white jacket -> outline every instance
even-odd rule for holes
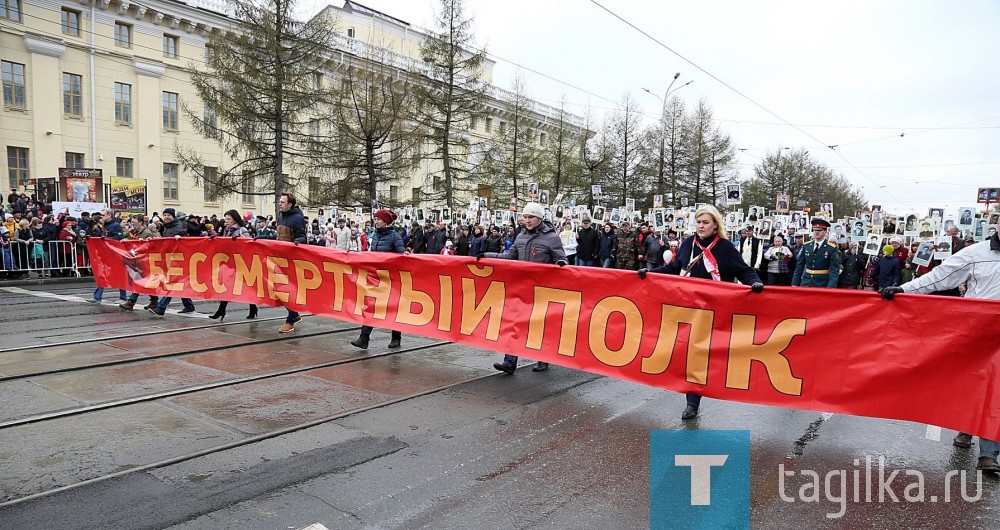
[[[333,232],[336,239],[336,247],[345,250],[349,250],[351,246],[351,240],[352,238],[351,229],[346,226],[342,227],[333,228]]]
[[[909,293],[924,294],[952,289],[967,283],[966,298],[1000,299],[1000,240],[995,236],[989,239],[964,248],[944,261],[929,273],[906,283],[901,286],[904,292]]]

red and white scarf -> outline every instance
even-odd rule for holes
[[[715,281],[720,281],[721,278],[716,258],[714,256],[711,251],[712,249],[720,239],[718,235],[716,235],[710,244],[705,248],[699,241],[697,235],[693,239],[694,245],[701,249],[704,265],[707,271]]]

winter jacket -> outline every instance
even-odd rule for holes
[[[162,227],[161,236],[165,238],[177,236],[186,236],[187,234],[186,224],[175,218],[174,220],[168,223],[164,222]]]
[[[116,240],[120,240],[124,239],[124,233],[122,228],[121,223],[117,218],[112,217],[111,219],[105,226],[107,237],[112,238]]]
[[[523,230],[518,234],[509,250],[501,253],[491,252],[486,253],[486,257],[517,260],[541,263],[558,263],[567,261],[560,237],[550,222],[542,221],[540,225],[533,230]]]
[[[301,210],[298,206],[292,206],[289,211],[285,213],[279,212],[277,224],[277,239],[281,241],[288,241],[302,244],[306,243],[306,229],[304,216]]]
[[[737,279],[744,285],[750,285],[761,282],[755,269],[746,264],[737,248],[727,239],[720,238],[712,249],[712,254],[716,259],[721,281],[730,283]],[[683,240],[679,247],[677,258],[661,267],[651,270],[650,272],[673,274],[679,274],[686,269],[691,261],[701,255],[702,251],[694,245],[694,235]],[[713,279],[704,264],[705,259],[699,259],[689,272],[691,277],[706,279]],[[698,240],[705,247],[711,244],[711,240]]]
[[[391,227],[386,227],[377,229],[370,245],[370,250],[374,252],[383,252],[404,253],[406,249],[401,236]]]
[[[879,261],[877,268],[877,285],[879,289],[891,286],[898,286],[901,280],[900,269],[900,261],[893,255],[882,257]]]
[[[848,252],[843,253],[842,262],[842,271],[838,281],[841,288],[850,288],[860,286],[862,271],[865,265],[865,258],[855,252]]]
[[[475,235],[471,238],[470,243],[469,256],[476,256],[479,252],[484,252],[485,244],[485,239],[483,235],[479,234],[480,235]]]
[[[600,249],[600,233],[593,227],[579,229],[577,237],[577,255],[579,259],[586,260],[597,260]]]
[[[602,232],[600,234],[599,244],[598,259],[602,261],[608,259],[615,260],[615,251],[617,244],[617,237],[613,232],[609,233]]]
[[[425,232],[425,254],[440,254],[445,245],[445,235],[444,231],[435,229],[435,230],[429,232]]]

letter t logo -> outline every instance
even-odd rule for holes
[[[675,466],[686,466],[691,468],[691,506],[711,506],[711,468],[724,465],[728,459],[728,455],[675,455]]]

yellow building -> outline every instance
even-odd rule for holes
[[[181,168],[174,156],[174,143],[194,148],[209,164],[228,165],[215,141],[202,134],[183,114],[182,104],[198,109],[198,97],[190,82],[191,68],[205,67],[207,35],[233,27],[233,20],[224,14],[225,4],[217,0],[143,0],[141,4],[122,0],[0,0],[0,58],[2,62],[3,104],[0,114],[0,137],[9,187],[33,191],[36,178],[58,177],[58,167],[101,168],[107,185],[111,176],[146,178],[148,207],[150,213],[168,207],[199,214],[221,213],[231,208],[267,213],[273,210],[272,197],[239,194],[218,202],[207,202],[205,189]],[[410,72],[425,67],[417,52],[425,34],[405,22],[349,1],[342,6],[325,8],[337,16],[343,39],[331,53],[358,56],[365,46],[383,46],[396,67]],[[420,190],[441,184],[426,181],[431,169],[425,165],[404,182],[389,184],[378,194],[399,202],[410,201]],[[539,104],[534,107],[542,131],[559,110]],[[490,117],[467,133],[483,140],[490,135]],[[488,111],[502,121],[503,104],[495,100]],[[571,115],[569,122],[576,134],[584,134],[581,119]],[[486,61],[481,77],[491,81],[493,62]]]

